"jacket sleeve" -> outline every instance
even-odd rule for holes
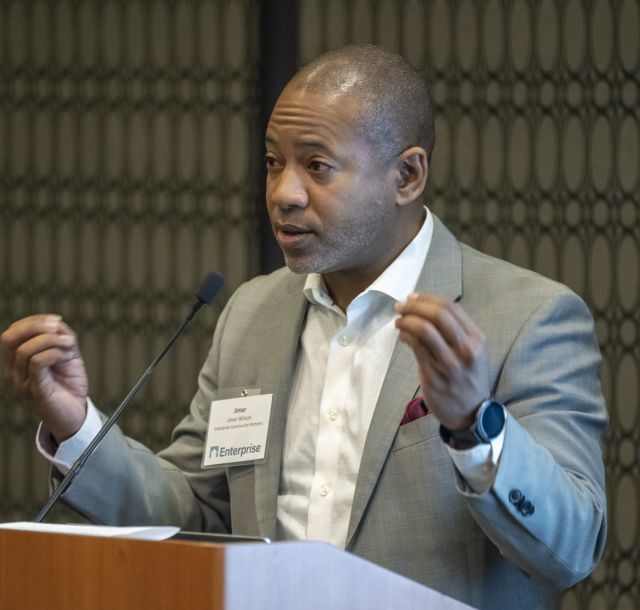
[[[172,444],[156,455],[140,443],[125,436],[117,426],[111,430],[64,496],[65,503],[96,523],[120,525],[135,524],[169,524],[192,530],[219,532],[229,532],[231,528],[228,484],[224,469],[201,469],[201,463],[208,423],[209,408],[218,388],[219,348],[225,325],[234,297],[232,297],[223,311],[217,324],[211,349],[199,375],[197,392],[192,401],[189,413],[173,431]]]
[[[601,442],[608,420],[599,380],[600,354],[596,342],[593,321],[585,303],[569,290],[562,289],[543,302],[522,327],[511,347],[497,380],[495,394],[509,411],[503,448],[492,489],[480,495],[465,493],[461,479],[457,483],[473,516],[486,534],[504,555],[530,576],[544,581],[555,588],[568,588],[589,574],[601,558],[606,538],[606,501]]]

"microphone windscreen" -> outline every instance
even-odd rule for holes
[[[203,280],[195,297],[203,304],[210,304],[223,287],[224,283],[224,278],[219,272],[210,272]]]

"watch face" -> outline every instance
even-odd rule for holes
[[[490,401],[483,410],[480,423],[485,436],[491,439],[495,438],[502,430],[505,420],[505,415],[503,406],[499,403],[495,401]]]

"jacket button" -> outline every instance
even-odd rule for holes
[[[509,500],[512,504],[517,505],[522,501],[524,497],[520,490],[516,489],[512,489],[509,493]]]
[[[533,514],[535,509],[535,508],[531,502],[527,500],[526,500],[521,504],[520,509],[520,511],[523,516],[527,517]]]

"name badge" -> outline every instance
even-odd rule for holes
[[[202,464],[203,468],[244,464],[265,459],[272,400],[273,394],[255,395],[248,395],[243,391],[243,397],[212,401],[206,441]]]

